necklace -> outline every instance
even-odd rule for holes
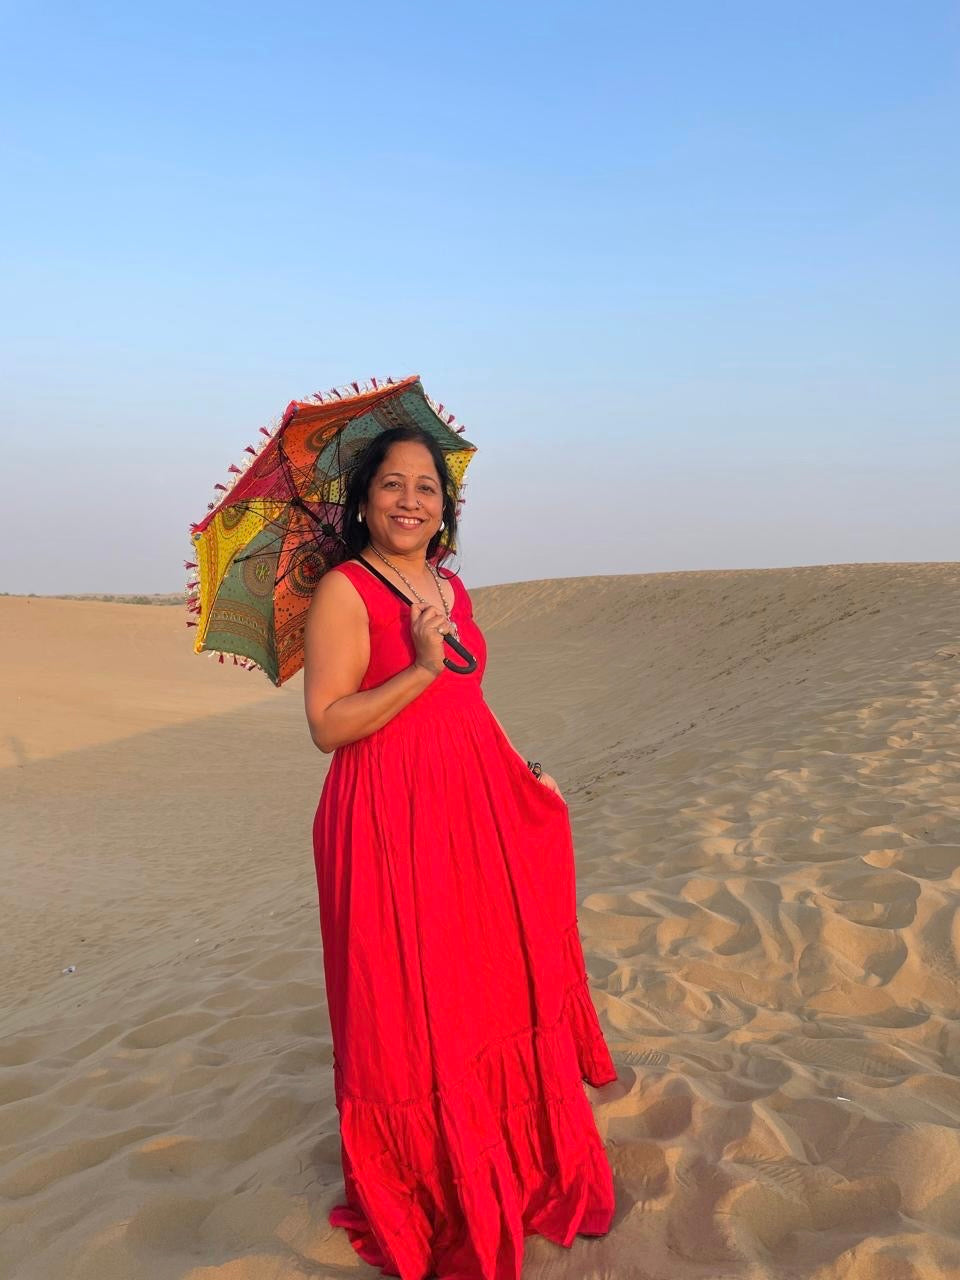
[[[428,566],[437,584],[437,588],[450,630],[455,637],[459,638],[457,625],[452,618],[440,585],[440,578],[434,566],[428,562]],[[396,566],[375,547],[371,541],[368,545],[384,562],[398,574],[418,601],[424,604],[429,603],[418,593],[416,589]]]

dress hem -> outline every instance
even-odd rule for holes
[[[585,972],[568,987],[558,1019],[546,1027],[528,1027],[485,1045],[458,1080],[397,1104],[374,1102],[345,1093],[340,1096],[346,1199],[329,1210],[329,1223],[346,1229],[357,1255],[387,1275],[413,1280],[519,1280],[525,1236],[538,1234],[569,1250],[578,1235],[597,1237],[608,1233],[615,1209],[612,1174],[583,1084],[602,1085],[617,1077],[600,1029]],[[437,1261],[450,1263],[452,1271],[430,1271]],[[450,1228],[455,1220],[466,1225],[466,1235]],[[438,1149],[450,1154],[437,1162]]]

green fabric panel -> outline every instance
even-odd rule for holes
[[[355,418],[318,453],[315,469],[316,481],[322,494],[324,481],[336,480],[349,465],[353,457],[371,438],[392,427],[400,425],[413,425],[426,429],[444,450],[472,449],[472,444],[440,420],[427,401],[421,385],[416,384],[400,394],[381,402],[369,411]]]
[[[268,527],[255,536],[232,560],[212,606],[204,640],[205,648],[248,657],[262,667],[276,684],[279,675],[276,651],[273,611],[273,599],[280,548],[277,530]]]

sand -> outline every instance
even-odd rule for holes
[[[523,1276],[609,1280],[949,1280],[960,1268],[960,565],[892,564],[561,579],[473,590],[491,652],[484,691],[518,747],[554,773],[570,806],[578,857],[579,918],[595,1000],[621,1077],[589,1094],[615,1172],[618,1212],[610,1235],[563,1248],[530,1236]],[[0,1042],[0,1274],[20,1280],[271,1280],[375,1275],[325,1217],[342,1190],[309,826],[328,760],[308,740],[299,679],[278,692],[262,677],[193,656],[179,608],[2,598],[0,887],[4,924]]]

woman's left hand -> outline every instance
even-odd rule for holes
[[[554,778],[549,773],[542,771],[539,778],[539,785],[548,787],[558,795],[562,800],[564,799]]]

